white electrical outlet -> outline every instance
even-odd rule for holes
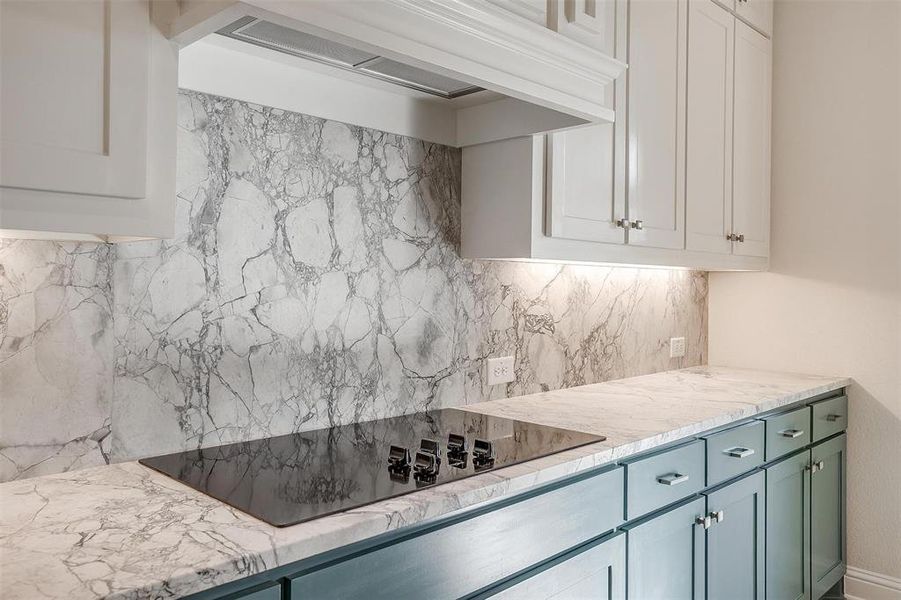
[[[514,365],[514,356],[506,356],[508,357],[490,358],[487,361],[487,382],[489,386],[494,385],[511,382],[515,380]]]
[[[685,356],[686,346],[685,337],[674,337],[670,339],[670,358],[679,358]]]

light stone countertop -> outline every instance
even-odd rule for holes
[[[189,594],[286,564],[369,537],[438,516],[659,446],[737,420],[742,419],[849,385],[851,379],[755,371],[721,367],[698,367],[471,405],[468,410],[605,435],[606,441],[286,528],[275,528],[134,462],[0,484],[0,597],[7,599],[168,598]]]

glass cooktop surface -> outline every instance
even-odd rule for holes
[[[604,437],[454,409],[438,410],[160,456],[139,460],[145,465],[275,526],[286,526],[504,467],[595,442],[604,441]]]

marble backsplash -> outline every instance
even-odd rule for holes
[[[26,241],[0,241],[0,481],[178,450],[576,385],[706,363],[706,273],[466,260],[460,259],[460,152],[439,145],[184,90],[179,96],[178,194],[176,236],[171,240],[109,245]],[[516,382],[489,388],[485,381],[485,358],[512,354],[516,357]],[[686,358],[669,359],[668,339],[676,334],[687,338]]]

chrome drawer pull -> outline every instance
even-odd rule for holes
[[[736,447],[722,451],[727,455],[731,457],[744,458],[755,454],[755,450],[753,449],[742,447]]]
[[[804,430],[794,429],[789,429],[778,432],[784,437],[791,438],[796,438],[800,437],[804,434]]]
[[[700,525],[706,530],[710,528],[712,524],[712,518],[708,515],[703,516],[698,516],[695,520],[695,524]]]
[[[709,513],[709,517],[716,523],[721,523],[724,519],[724,513],[723,509],[718,511],[713,511]]]
[[[689,480],[689,475],[676,473],[672,473],[657,478],[657,482],[661,484],[671,486],[680,484],[685,482]]]
[[[829,414],[825,417],[827,421],[834,422],[842,418],[842,415],[836,414]]]

